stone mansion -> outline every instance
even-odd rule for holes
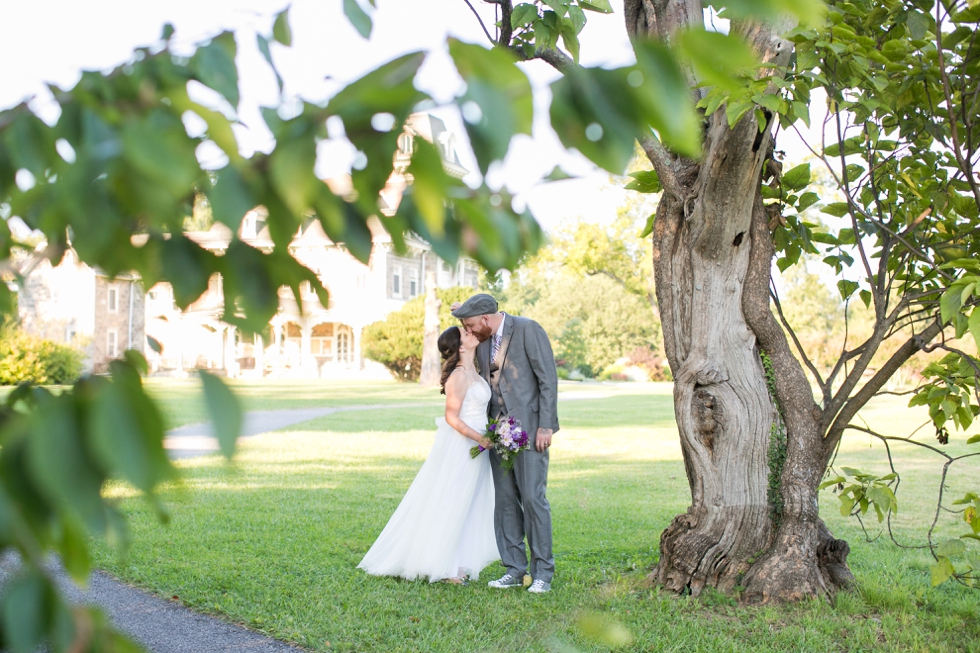
[[[220,320],[224,302],[219,274],[212,277],[208,290],[183,312],[175,306],[171,285],[160,282],[144,293],[136,275],[112,279],[78,261],[71,250],[57,266],[38,254],[30,257],[20,266],[23,282],[17,292],[22,327],[50,339],[72,343],[85,351],[89,369],[101,371],[128,347],[144,352],[154,373],[181,375],[193,369],[206,369],[236,377],[351,378],[389,375],[382,365],[361,359],[361,334],[367,325],[384,318],[427,290],[427,283],[441,288],[478,285],[479,265],[464,257],[454,266],[438,258],[424,239],[406,233],[407,253],[399,256],[377,218],[370,221],[374,249],[367,265],[357,260],[341,244],[332,242],[317,221],[312,221],[298,232],[289,247],[295,258],[316,273],[330,294],[329,306],[323,307],[310,288],[303,288],[302,312],[289,288],[280,289],[279,310],[263,336],[244,336]],[[438,145],[447,172],[461,178],[466,173],[456,155],[453,137],[441,120],[425,113],[411,116],[400,139],[394,174],[381,198],[387,206],[397,206],[413,138],[421,137]],[[262,206],[245,215],[237,234],[242,241],[261,250],[273,248]],[[218,222],[210,230],[186,234],[204,248],[220,253],[228,247],[233,233]]]

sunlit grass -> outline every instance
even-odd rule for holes
[[[580,613],[597,612],[624,624],[633,638],[626,651],[977,651],[979,594],[955,585],[929,588],[928,554],[899,549],[882,538],[867,544],[857,523],[839,516],[836,497],[826,494],[822,513],[836,534],[849,540],[859,589],[835,597],[782,608],[741,608],[729,598],[709,593],[700,601],[666,595],[646,586],[643,579],[657,558],[660,532],[689,505],[689,492],[673,419],[670,388],[664,385],[562,385],[563,393],[591,396],[560,403],[561,428],[552,451],[549,492],[554,517],[556,574],[553,593],[535,598],[520,591],[490,591],[482,581],[464,587],[368,577],[355,568],[414,478],[432,443],[435,419],[441,412],[438,393],[408,385],[369,384],[354,388],[301,384],[268,387],[246,384],[250,409],[321,400],[326,395],[338,405],[405,405],[401,407],[337,414],[244,441],[234,464],[215,456],[179,461],[183,481],[163,489],[173,519],[161,527],[151,507],[119,486],[111,488],[129,514],[135,542],[125,562],[100,545],[97,563],[124,579],[189,605],[320,651],[533,651],[610,650],[586,638],[576,624]],[[899,534],[921,539],[923,518],[911,509],[934,500],[934,462],[902,447],[899,464],[909,467],[902,486]],[[863,437],[848,437],[836,463],[879,471],[881,453]],[[890,400],[869,410],[867,420],[895,427],[913,424],[922,414],[904,409],[902,400]],[[151,388],[169,402],[178,402],[171,385]],[[484,581],[499,572],[493,568],[484,572]]]

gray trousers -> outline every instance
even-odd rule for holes
[[[500,459],[496,451],[490,450],[490,460],[495,490],[495,513],[494,517],[496,540],[502,563],[511,575],[521,579],[528,571],[532,578],[550,583],[554,574],[554,561],[552,553],[552,528],[550,506],[546,496],[546,490],[550,451],[538,452],[533,448],[521,452],[516,458],[513,470],[506,472],[500,467]],[[529,567],[524,541],[526,535],[531,554]]]

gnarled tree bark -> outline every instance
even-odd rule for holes
[[[667,154],[654,143],[642,143],[666,188],[654,222],[653,263],[667,357],[675,376],[675,411],[693,503],[686,513],[675,518],[661,536],[661,558],[651,578],[671,590],[698,594],[708,585],[727,592],[740,585],[744,599],[757,602],[792,600],[826,593],[847,584],[852,578],[846,564],[847,543],[834,539],[817,514],[817,487],[826,465],[821,412],[813,400],[810,386],[769,307],[770,268],[773,257],[768,215],[760,194],[761,177],[771,146],[774,118],[767,114],[762,130],[752,111],[730,128],[723,108],[705,119],[703,155],[699,162]],[[667,41],[676,30],[703,21],[701,3],[695,0],[625,0],[626,24],[632,38],[657,38]],[[793,47],[775,29],[761,24],[735,25],[766,63],[787,64]],[[781,514],[777,514],[768,497],[770,437],[777,420],[783,421],[787,435],[786,459],[780,473]],[[770,394],[759,350],[772,359],[779,412]]]

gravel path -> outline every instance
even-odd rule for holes
[[[350,408],[308,408],[301,409],[266,411],[253,411],[245,413],[241,437],[249,437],[277,430]],[[164,444],[171,459],[185,458],[213,453],[220,450],[209,421],[185,426],[167,432]],[[364,409],[368,407],[353,407],[353,409]]]

